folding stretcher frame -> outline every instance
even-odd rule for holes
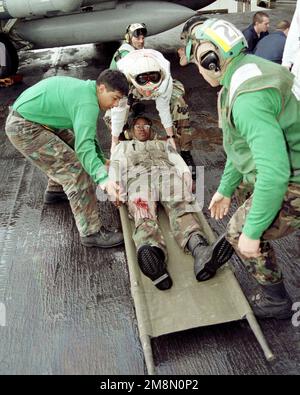
[[[193,258],[183,252],[177,244],[170,231],[169,221],[162,209],[159,213],[159,220],[166,242],[169,256],[168,261],[168,270],[173,280],[173,285],[171,289],[166,291],[157,290],[150,280],[141,273],[136,258],[136,249],[132,237],[134,225],[129,218],[126,206],[121,206],[120,213],[124,236],[131,286],[131,291],[135,306],[140,338],[144,352],[147,369],[149,374],[155,374],[155,369],[151,344],[151,338],[188,329],[247,319],[249,324],[263,351],[267,360],[273,360],[274,356],[267,343],[248,302],[241,289],[232,271],[227,265],[220,269],[215,277],[209,281],[200,283],[196,281],[193,270]],[[215,239],[214,235],[202,213],[198,213],[198,216],[208,240],[212,243]]]

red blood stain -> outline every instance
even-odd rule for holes
[[[134,200],[134,202],[137,207],[137,208],[147,210],[149,209],[148,202],[140,198],[138,198]]]

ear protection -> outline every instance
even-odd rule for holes
[[[204,68],[207,70],[216,72],[220,71],[220,60],[216,53],[214,51],[210,51],[203,55],[202,55],[200,59],[199,60],[199,64]]]
[[[129,29],[131,25],[129,25],[126,30],[125,37],[124,35],[125,41],[126,43],[130,44],[130,40]]]

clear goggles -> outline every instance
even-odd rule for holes
[[[139,130],[143,130],[148,131],[151,127],[151,125],[147,124],[143,125],[138,124],[134,125],[134,129]]]

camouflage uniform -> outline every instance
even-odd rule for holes
[[[95,191],[95,185],[90,176],[86,173],[78,160],[74,151],[74,135],[71,131],[66,129],[60,130],[52,130],[39,124],[28,121],[13,111],[9,115],[6,124],[6,133],[10,141],[18,150],[36,166],[46,173],[49,179],[48,186],[48,191],[59,191],[64,190],[68,197],[78,230],[81,236],[87,236],[100,230],[101,224],[99,216]]]
[[[275,253],[273,248],[268,241],[278,239],[287,235],[300,228],[300,184],[290,184],[286,193],[282,207],[280,211],[272,224],[264,233],[262,237],[261,245],[262,257],[246,259],[240,255],[237,248],[239,238],[242,232],[246,217],[250,210],[252,201],[252,197],[248,198],[240,208],[235,212],[228,225],[226,235],[227,240],[232,244],[236,252],[242,259],[247,269],[260,284],[264,285],[272,283],[276,283],[282,279],[282,275],[280,269],[277,264]],[[238,201],[241,201],[241,191],[244,199],[249,191],[249,188],[242,186],[238,192]]]
[[[158,201],[163,206],[170,221],[171,232],[181,248],[186,249],[186,245],[192,233],[197,233],[206,238],[202,229],[195,215],[200,209],[192,194],[188,191],[184,182],[175,165],[169,160],[168,151],[175,155],[174,159],[186,166],[182,159],[169,144],[162,141],[154,140],[143,143],[136,141],[121,142],[111,157],[110,179],[123,180],[123,188],[126,189],[129,213],[136,223],[133,237],[137,250],[143,245],[157,246],[162,249],[167,257],[166,245],[158,223],[157,212]],[[122,168],[122,176],[113,177],[112,171],[118,174]],[[119,161],[119,169],[115,168]]]
[[[192,130],[190,126],[189,111],[188,106],[183,98],[185,91],[183,84],[177,80],[173,80],[173,90],[171,98],[170,105],[173,122],[174,127],[176,132],[176,142],[179,148],[183,151],[190,151],[193,149],[192,140]]]

